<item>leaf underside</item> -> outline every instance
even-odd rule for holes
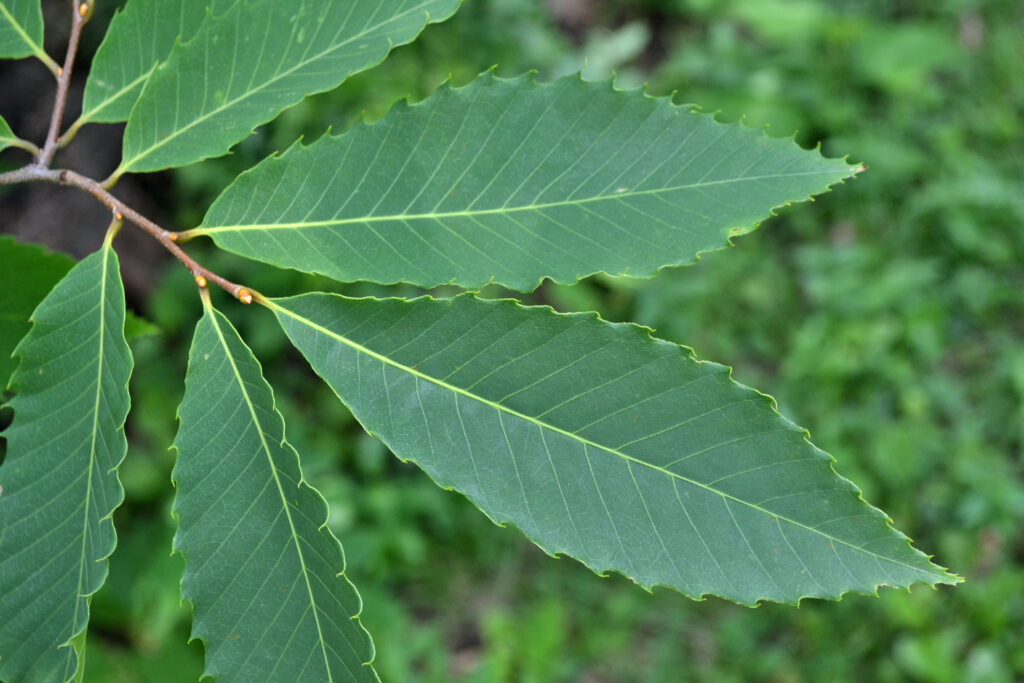
[[[318,681],[377,680],[369,663],[373,658],[373,644],[357,618],[362,604],[354,587],[344,575],[344,557],[340,544],[326,526],[327,506],[320,494],[303,481],[296,452],[285,440],[283,421],[258,363],[226,318],[207,305],[193,340],[177,438],[178,458],[173,474],[177,489],[173,510],[180,523],[174,544],[187,560],[181,595],[194,605],[193,636],[205,641],[207,674],[219,681]]]
[[[297,103],[306,95],[333,89],[353,74],[380,63],[392,47],[412,41],[428,23],[444,20],[455,12],[461,0],[297,0],[288,3],[277,0],[240,0],[224,13],[204,22],[191,41],[174,49],[168,59],[150,76],[128,121],[124,138],[122,163],[118,173],[159,170],[225,154],[231,146],[251,133],[253,128],[275,117],[282,110]]]
[[[15,351],[21,362],[11,381],[14,419],[5,433],[9,448],[0,474],[0,681],[70,680],[79,666],[76,649],[68,643],[85,630],[89,615],[88,598],[102,586],[107,574],[107,559],[117,543],[111,516],[124,497],[115,471],[127,451],[123,425],[129,407],[128,384],[133,362],[123,335],[125,305],[117,258],[108,244],[73,267],[34,311],[32,328]]]
[[[602,270],[613,275],[652,276],[660,267],[694,262],[700,252],[724,247],[729,235],[745,233],[781,205],[806,199],[855,172],[849,164],[736,124],[719,124],[710,117],[636,91],[618,91],[609,82],[587,82],[574,75],[549,84],[537,84],[530,74],[507,81],[487,72],[465,88],[444,87],[419,105],[400,104],[376,124],[358,124],[339,137],[325,137],[307,147],[296,145],[279,158],[269,158],[237,179],[211,207],[201,227],[189,234],[209,234],[221,248],[280,266],[324,274],[342,281],[366,279],[384,283],[403,281],[426,287],[449,283],[474,288],[492,281],[519,290],[532,290],[544,276],[565,283]]]
[[[115,15],[91,64],[83,98],[82,112],[78,125],[88,122],[117,122],[126,120],[141,92],[144,84],[157,63],[167,58],[177,41],[186,42],[194,35],[209,11],[213,15],[220,15],[233,4],[236,0],[161,0],[157,2],[133,0]]]
[[[381,437],[400,458],[414,461],[442,486],[463,492],[496,523],[511,522],[550,554],[570,554],[598,572],[619,571],[644,587],[666,584],[696,599],[709,593],[749,605],[762,600],[794,603],[805,597],[837,598],[847,591],[874,592],[878,586],[957,581],[910,546],[907,538],[891,527],[883,513],[865,503],[854,485],[834,472],[831,457],[811,444],[803,431],[777,414],[772,399],[731,380],[727,367],[695,360],[689,350],[654,338],[643,327],[606,323],[593,314],[561,315],[547,308],[527,308],[510,301],[483,301],[468,295],[451,300],[350,299],[324,293],[272,300],[271,305],[290,339],[369,431]]]
[[[40,0],[0,0],[0,58],[17,58],[43,54],[43,24]]]

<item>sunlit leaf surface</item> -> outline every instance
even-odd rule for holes
[[[780,205],[804,200],[855,172],[848,163],[735,124],[719,124],[710,117],[637,92],[617,91],[607,82],[586,82],[573,75],[551,84],[537,84],[530,75],[506,81],[487,72],[466,88],[444,87],[419,105],[400,105],[379,121],[270,158],[236,180],[211,207],[201,227],[189,235],[208,234],[224,249],[280,266],[321,273],[340,280],[404,281],[426,287],[449,283],[475,288],[492,281],[520,290],[533,290],[543,276],[566,283],[601,270],[614,275],[652,276],[660,267],[693,262],[700,252],[725,247],[728,236],[748,232]]]
[[[460,0],[297,0],[288,3],[277,0],[244,0],[201,26],[191,41],[174,49],[166,62],[160,66],[146,84],[126,127],[120,172],[152,171],[222,155],[257,127],[307,95],[333,89],[353,74],[380,63],[393,47],[412,41],[429,22],[446,19],[457,10]]]
[[[43,25],[40,0],[0,0],[0,58],[12,58],[45,55],[42,47],[43,39]]]
[[[177,41],[188,42],[209,14],[220,15],[236,0],[133,0],[115,15],[91,64],[83,98],[82,113],[76,126],[91,122],[115,122],[127,120],[145,82],[159,62],[167,58]]]

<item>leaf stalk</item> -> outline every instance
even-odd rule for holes
[[[37,157],[41,152],[40,148],[30,141],[15,137],[13,138],[6,138],[5,141],[7,146],[18,148],[25,150]]]
[[[254,290],[230,281],[204,267],[192,258],[176,243],[177,235],[164,229],[119,200],[95,181],[71,170],[61,169],[50,169],[37,163],[16,170],[0,174],[0,186],[28,182],[42,182],[78,188],[91,195],[110,209],[115,221],[126,219],[138,226],[157,240],[181,262],[196,279],[197,286],[202,290],[207,283],[214,283],[245,304],[249,304],[256,298],[261,298]]]

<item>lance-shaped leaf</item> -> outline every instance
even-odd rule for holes
[[[83,98],[82,114],[73,126],[73,131],[88,122],[115,122],[127,120],[145,82],[159,62],[167,58],[176,42],[187,42],[195,33],[209,12],[214,15],[222,14],[235,0],[132,0],[115,15],[91,64]]]
[[[380,63],[392,47],[412,41],[428,23],[446,19],[458,9],[460,0],[293,0],[240,0],[227,12],[204,23],[191,41],[174,49],[166,62],[151,75],[128,121],[124,139],[122,163],[115,176],[125,172],[153,171],[224,154],[256,126],[274,118],[280,111],[299,102],[306,95],[335,88],[352,74]]]
[[[0,58],[14,58],[35,56],[44,62],[51,71],[56,72],[58,66],[46,53],[43,48],[43,24],[40,0],[0,0]]]
[[[30,316],[37,306],[60,279],[71,269],[75,262],[67,255],[50,251],[39,245],[19,242],[8,236],[0,236],[0,312],[0,391],[7,387],[8,381],[17,364],[12,355],[17,344],[30,329]]]
[[[907,538],[892,528],[883,513],[864,502],[855,486],[833,472],[831,457],[811,444],[803,431],[777,414],[771,398],[732,381],[727,367],[697,361],[689,350],[651,337],[643,327],[606,323],[593,314],[560,315],[547,308],[525,308],[512,301],[483,301],[468,295],[451,300],[378,300],[313,294],[269,301],[289,337],[367,429],[381,437],[400,458],[415,461],[442,486],[463,492],[496,523],[512,522],[547,552],[571,554],[598,572],[619,571],[643,586],[668,585],[694,598],[710,593],[749,605],[763,599],[791,603],[808,596],[834,598],[849,590],[872,592],[881,584],[949,583],[957,581],[910,546]]]
[[[123,425],[130,404],[127,386],[133,362],[123,335],[125,305],[116,256],[109,243],[73,267],[31,315],[34,325],[15,351],[21,362],[12,378],[14,420],[4,434],[9,445],[0,471],[0,681],[65,681],[74,676],[80,664],[77,650],[89,617],[89,597],[101,587],[107,575],[107,558],[115,548],[116,538],[111,515],[124,496],[115,471],[127,451]]]
[[[487,72],[465,88],[444,87],[423,103],[398,106],[374,125],[358,124],[340,137],[326,137],[305,148],[298,144],[279,158],[270,158],[239,178],[214,203],[200,228],[188,234],[210,234],[221,247],[252,258],[342,280],[404,281],[427,287],[450,282],[472,288],[494,281],[518,290],[532,290],[544,276],[566,283],[601,270],[614,275],[650,276],[663,266],[692,262],[701,251],[724,247],[728,235],[746,232],[780,205],[809,198],[855,171],[847,164],[736,124],[724,125],[671,102],[570,76],[551,84],[537,84],[530,75],[506,81]]]
[[[343,573],[345,562],[340,544],[326,526],[327,506],[320,494],[303,480],[296,451],[285,441],[283,421],[258,363],[226,318],[207,303],[193,340],[177,438],[178,459],[173,474],[178,489],[173,510],[180,522],[174,545],[187,559],[181,594],[194,605],[193,635],[206,643],[206,673],[220,681],[329,681],[374,680],[372,642],[357,618],[361,608],[360,597]]]

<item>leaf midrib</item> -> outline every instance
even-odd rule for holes
[[[20,24],[9,11],[4,3],[0,2],[0,11],[6,18],[8,22],[22,39],[25,44],[28,45],[33,54],[42,59],[44,55],[48,60],[49,57],[43,50],[41,46],[36,43],[25,31]]]
[[[871,551],[787,517],[773,512],[708,485],[667,470],[553,425],[532,417],[436,378],[427,375],[414,368],[409,367],[330,330],[280,305],[274,300],[266,300],[267,305],[276,312],[280,312],[320,333],[336,340],[383,363],[447,390],[474,400],[493,409],[527,421],[548,430],[641,466],[645,467],[755,510],[778,520],[783,521],[870,556],[878,560],[883,560],[927,576],[936,576],[937,574]]]
[[[131,160],[124,161],[111,177],[116,177],[123,173],[131,170],[131,166],[138,161],[145,158],[195,126],[246,99],[258,93],[297,70],[349,44],[391,22],[402,18],[429,5],[432,0],[426,0],[415,7],[396,15],[357,34],[311,57],[276,75],[259,86],[201,115],[195,119],[134,156]],[[241,6],[235,4],[232,9]],[[226,13],[217,18],[227,16]],[[392,44],[389,39],[389,49]],[[169,59],[163,63],[168,63]]]
[[[318,644],[324,660],[328,681],[334,680],[327,652],[326,641],[320,621],[319,608],[310,582],[309,573],[288,502],[283,489],[275,462],[265,438],[264,431],[257,415],[253,404],[226,340],[221,329],[214,310],[204,298],[207,309],[222,347],[229,362],[253,422],[256,426],[262,448],[267,458],[290,529],[292,539],[298,555],[304,582],[306,586],[318,635]]]
[[[102,376],[105,365],[104,360],[106,309],[106,293],[110,252],[109,242],[103,246],[103,263],[101,271],[101,282],[99,295],[99,325],[96,382],[96,388],[93,411],[93,421],[90,439],[90,449],[86,492],[84,506],[81,548],[79,562],[79,571],[75,601],[75,609],[71,624],[73,629],[78,620],[80,608],[84,602],[83,582],[89,526],[90,505],[96,461],[96,445],[99,428],[99,417],[102,392]],[[77,652],[74,647],[68,646],[65,662],[65,681],[68,677],[68,668]],[[77,635],[73,632],[69,641]]]
[[[160,60],[155,60],[153,64],[146,72],[139,76],[129,83],[110,95],[104,96],[99,105],[82,113],[78,120],[72,127],[76,128],[94,121],[98,114],[111,106],[138,85],[146,81],[160,63]]]
[[[600,195],[574,200],[566,200],[509,207],[505,206],[499,208],[416,214],[400,214],[285,223],[247,224],[231,226],[201,227],[184,232],[187,237],[227,232],[285,229],[298,229],[396,221],[431,220],[441,220],[449,218],[469,218],[487,215],[501,215],[569,206],[576,206],[610,200],[618,200],[634,197],[684,190],[772,179],[824,175],[830,176],[836,173],[832,170],[825,170],[742,177],[692,183],[668,187]]]

